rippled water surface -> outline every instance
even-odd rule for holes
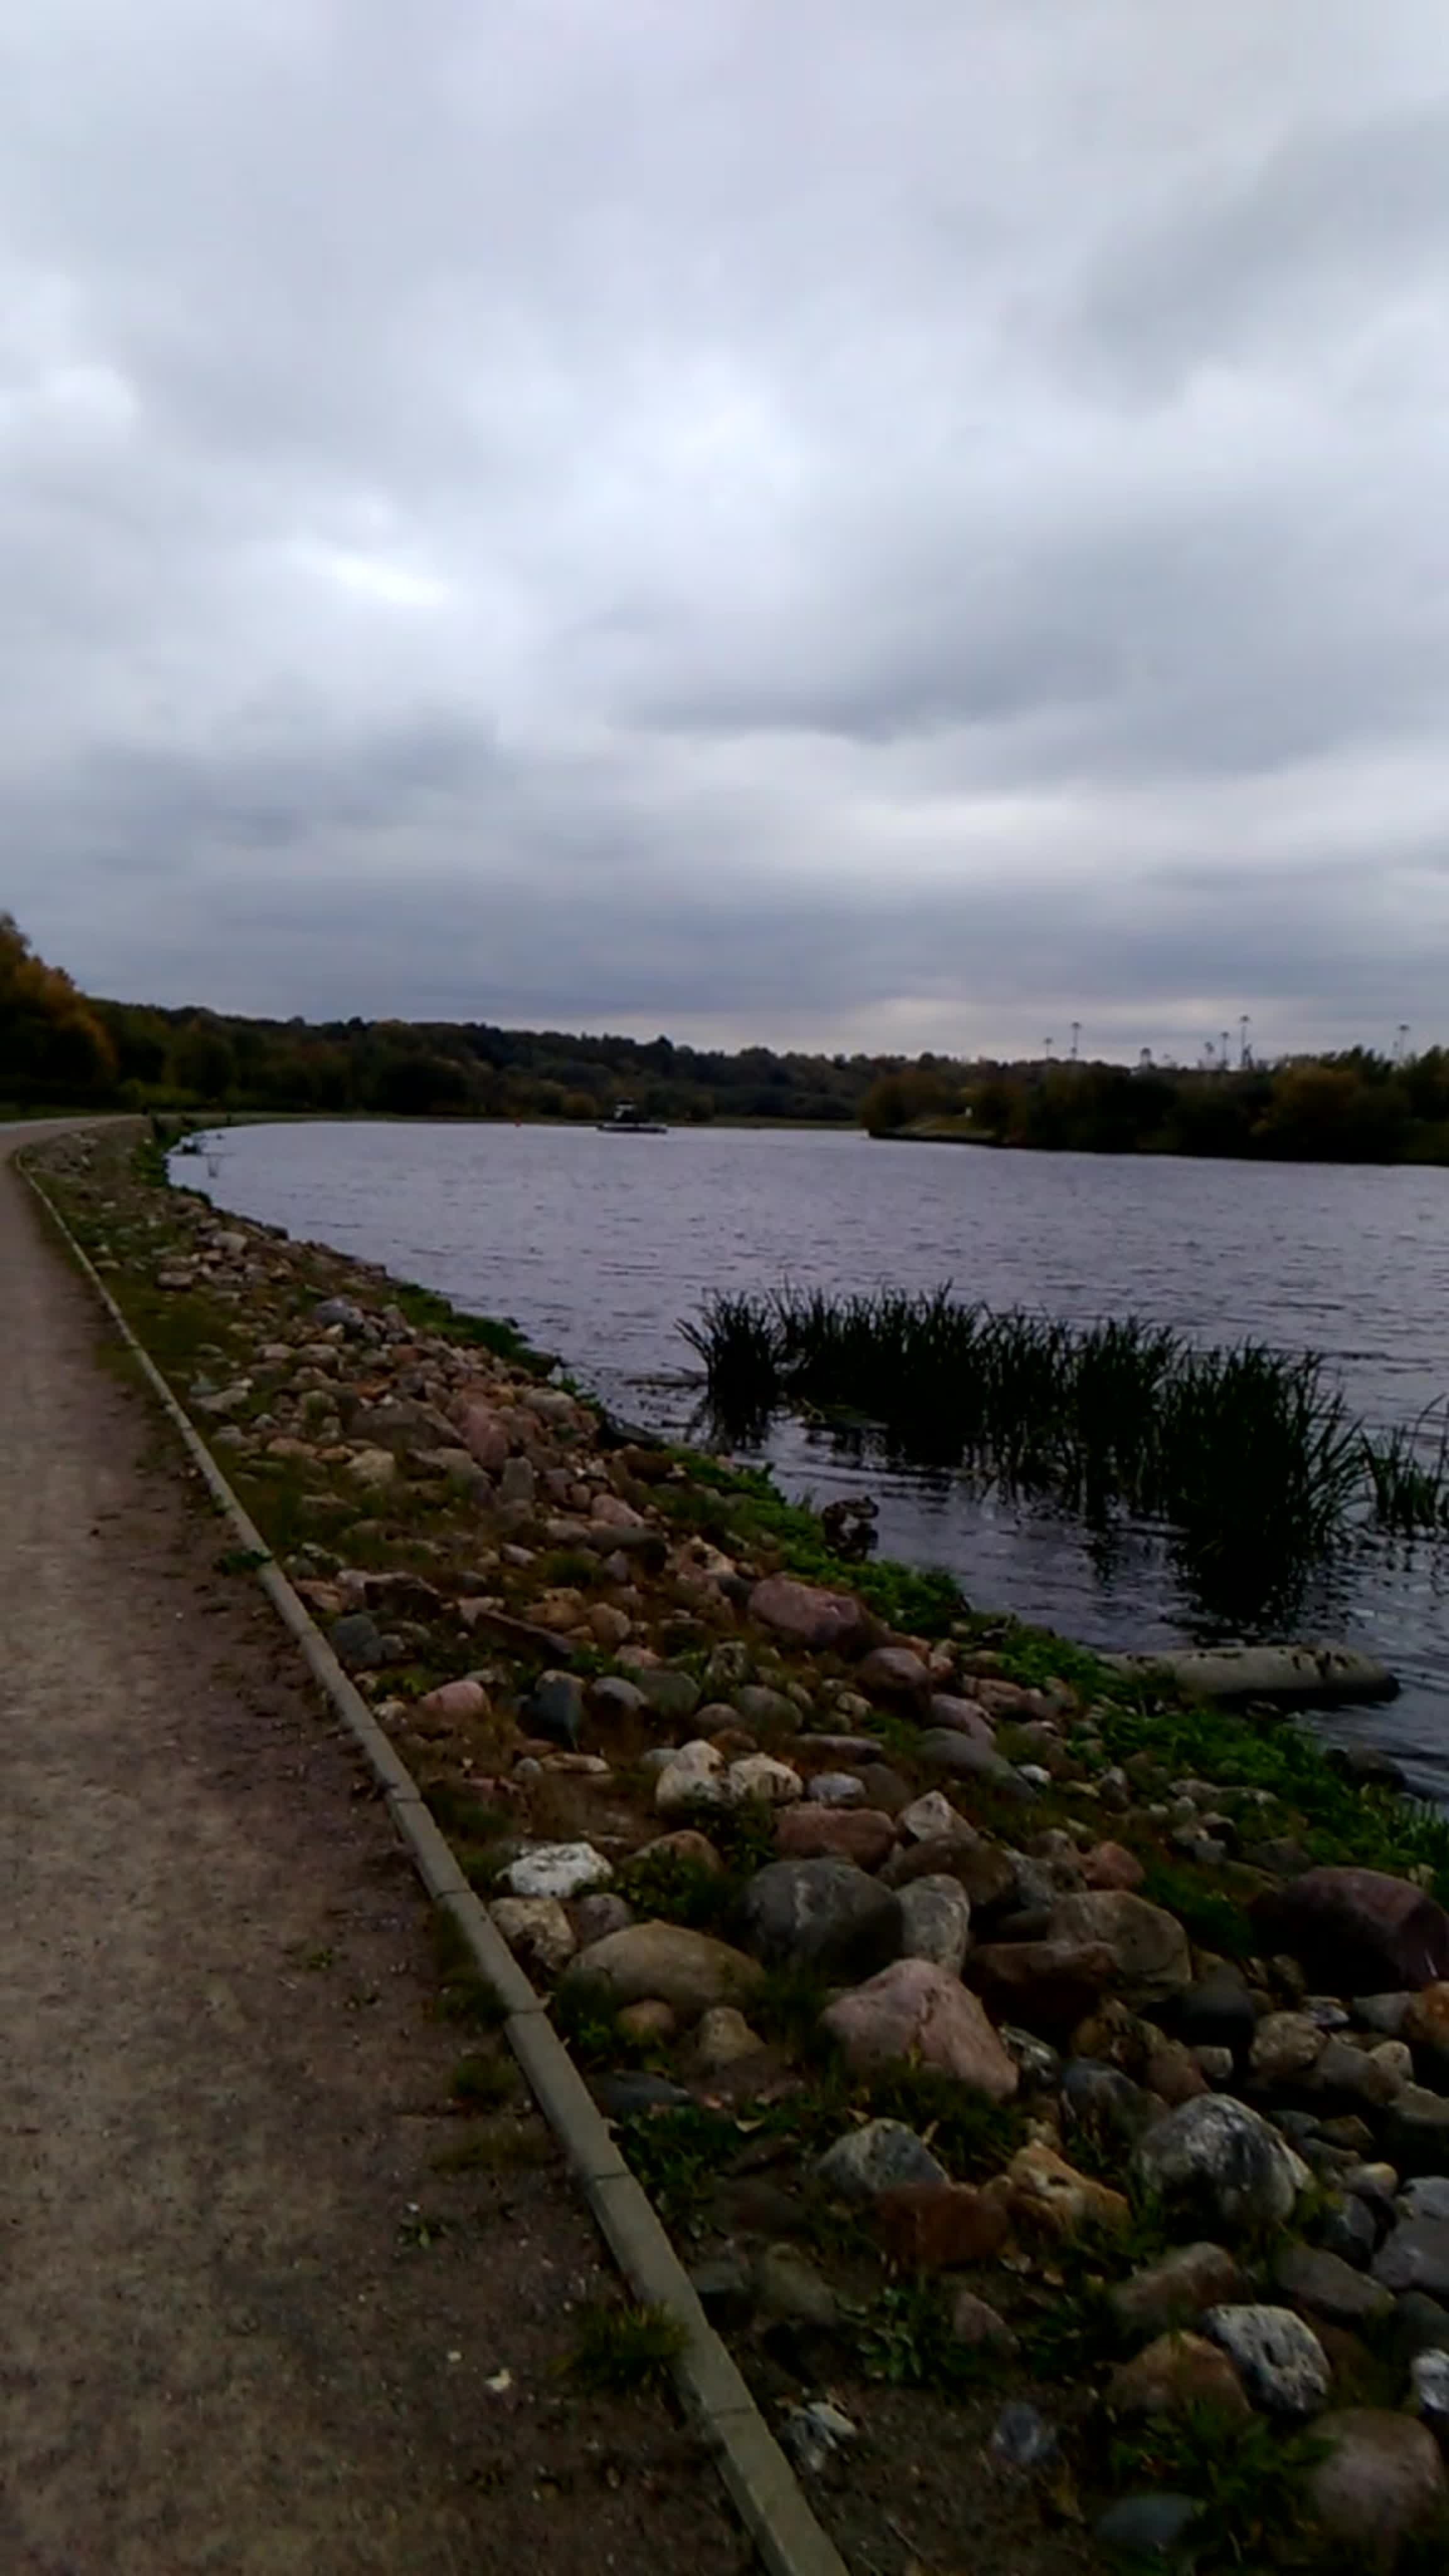
[[[1255,1337],[1328,1354],[1355,1409],[1376,1425],[1412,1420],[1449,1389],[1444,1322],[1449,1173],[988,1152],[873,1142],[855,1134],[682,1130],[659,1138],[540,1127],[314,1124],[232,1129],[216,1141],[214,1178],[192,1157],[179,1170],[227,1207],[381,1262],[474,1310],[508,1314],[626,1417],[684,1431],[699,1399],[676,1323],[714,1287],[940,1285],[996,1306],[1023,1304],[1076,1322],[1129,1310],[1213,1342]],[[1126,1531],[1109,1554],[1052,1510],[1020,1511],[971,1494],[959,1479],[857,1469],[823,1437],[783,1425],[772,1447],[784,1484],[822,1499],[865,1485],[880,1501],[883,1551],[951,1567],[975,1602],[1039,1618],[1096,1644],[1138,1645],[1189,1636],[1194,1617],[1151,1533]],[[1449,1795],[1449,1541],[1442,1550],[1371,1547],[1305,1604],[1303,1629],[1363,1644],[1395,1666],[1406,1687],[1393,1707],[1344,1717],[1338,1727],[1383,1743],[1441,1795]]]

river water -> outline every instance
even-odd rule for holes
[[[1449,1172],[1014,1153],[876,1142],[854,1133],[689,1129],[654,1138],[539,1126],[318,1123],[230,1128],[176,1172],[227,1208],[376,1261],[474,1311],[508,1315],[626,1418],[685,1434],[701,1394],[677,1326],[712,1288],[940,1286],[993,1306],[1025,1305],[1077,1323],[1131,1311],[1213,1343],[1249,1337],[1326,1353],[1355,1410],[1376,1427],[1413,1420],[1449,1390],[1444,1319]],[[865,1488],[879,1501],[882,1552],[950,1568],[977,1606],[1008,1609],[1103,1646],[1149,1646],[1204,1633],[1155,1532],[1124,1529],[1108,1551],[1067,1514],[980,1497],[955,1477],[859,1467],[828,1436],[780,1424],[769,1445],[784,1488],[822,1501]],[[1368,1543],[1305,1601],[1300,1631],[1366,1646],[1397,1670],[1405,1687],[1391,1707],[1342,1715],[1332,1729],[1384,1745],[1425,1789],[1449,1798],[1449,1540],[1441,1548]]]

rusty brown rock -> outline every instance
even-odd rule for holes
[[[1112,2412],[1130,2418],[1154,2418],[1200,2404],[1214,2407],[1225,2416],[1250,2417],[1252,2409],[1237,2371],[1228,2355],[1204,2338],[1185,2331],[1171,2331],[1160,2336],[1133,2359],[1114,2370],[1108,2384],[1105,2403]]]
[[[877,1630],[864,1604],[856,1596],[812,1586],[783,1575],[767,1577],[753,1587],[748,1604],[750,1618],[796,1645],[809,1649],[847,1654],[864,1652]]]
[[[962,1973],[967,1983],[981,1996],[994,2020],[1019,2025],[1046,2037],[1064,2037],[1084,2018],[1113,1979],[1114,1954],[1101,1943],[1041,1940],[984,1944],[969,1953]]]
[[[1136,1855],[1118,1843],[1108,1841],[1096,1845],[1083,1856],[1081,1867],[1083,1883],[1087,1890],[1133,1892],[1140,1886],[1145,1875],[1144,1866]]]
[[[872,1808],[830,1808],[806,1802],[784,1808],[777,1817],[774,1846],[781,1856],[799,1858],[829,1856],[847,1858],[865,1870],[876,1871],[895,1846],[895,1829],[890,1819]]]
[[[1045,2143],[1035,2142],[1020,2148],[1007,2169],[1013,2215],[1028,2228],[1057,2237],[1070,2238],[1089,2225],[1118,2229],[1128,2221],[1131,2208],[1125,2196],[1091,2177],[1082,2174]]]
[[[885,2251],[899,2267],[919,2272],[934,2272],[993,2259],[1004,2242],[1010,2229],[1010,2214],[1005,2195],[997,2188],[978,2189],[970,2185],[921,2183],[900,2186],[877,2195],[872,2214]]]

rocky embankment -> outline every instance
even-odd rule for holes
[[[366,1267],[213,1213],[114,1142],[69,1142],[41,1157],[47,1181],[418,1777],[499,1927],[537,1981],[821,2506],[893,2442],[940,2449],[965,2422],[983,2474],[1051,2541],[1032,2567],[1076,2566],[1087,2541],[1204,2566],[1334,2546],[1359,2565],[1440,2564],[1449,2480],[1449,1832],[1360,1763],[1326,1755],[1286,1720],[1197,1709],[1043,1634],[979,1616],[938,1580],[832,1558],[822,1527],[747,1472],[631,1439],[521,1347]]]

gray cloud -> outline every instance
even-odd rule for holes
[[[837,1045],[1017,1047],[1079,1015],[1102,1047],[1182,1050],[1248,1008],[1265,1046],[1387,1038],[1402,1017],[1430,1034],[1449,961],[1445,400],[1449,369],[1435,295],[1449,221],[1449,26],[1429,1],[1283,0],[1271,11],[1188,0],[1156,18],[1131,0],[799,0],[425,2],[404,24],[384,0],[156,0],[143,45],[101,0],[52,0],[6,31],[0,137],[0,899],[93,988],[289,1013],[430,1012]]]

